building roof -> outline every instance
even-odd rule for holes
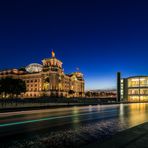
[[[137,78],[142,77],[148,77],[148,74],[147,76],[145,75],[138,75],[136,76],[132,76],[125,78],[127,79],[132,78],[136,78],[139,77]]]

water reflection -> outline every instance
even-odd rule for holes
[[[89,112],[92,112],[93,108],[92,105],[89,105]]]
[[[124,105],[122,104],[120,104],[120,112],[119,110],[120,116],[124,115]]]
[[[78,123],[80,121],[79,117],[80,119],[79,114],[79,108],[75,106],[74,108],[73,106],[72,115],[75,115],[73,116],[72,117],[73,128],[76,128],[77,127],[75,123]]]
[[[62,117],[55,120],[50,120],[48,123],[49,127],[47,128],[50,129],[52,128],[52,132],[48,131],[48,129],[46,134],[42,134],[40,133],[39,135],[31,136],[30,140],[26,139],[26,140],[14,142],[16,144],[17,142],[17,147],[30,147],[28,143],[32,143],[32,145],[39,147],[39,143],[41,148],[45,143],[49,146],[47,147],[53,147],[64,148],[72,146],[79,147],[83,145],[96,140],[98,141],[102,139],[117,133],[118,132],[127,129],[131,127],[148,121],[148,104],[146,103],[134,103],[133,104],[129,104],[107,105],[102,105],[79,107],[75,107],[60,109],[46,110],[46,113],[33,115],[33,118],[43,116]],[[57,128],[59,129],[57,132]],[[35,138],[36,136],[36,140],[34,140]]]
[[[117,125],[122,128],[120,129],[129,128],[145,122],[148,121],[148,104],[146,103],[132,103],[134,104],[129,104],[111,105],[102,105],[92,106],[90,105],[86,107],[73,107],[72,112],[72,116],[71,121],[73,125],[73,127],[77,127],[81,125],[81,122],[84,122],[88,120],[90,124],[93,120],[94,120],[99,123],[101,121],[99,120],[104,120],[104,125],[106,121],[111,119],[113,118],[117,120],[117,122],[115,126],[114,124],[115,128]]]
[[[148,104],[144,103],[134,103],[136,104],[131,104],[127,107],[129,107],[129,117],[128,115],[129,126],[134,126],[141,123],[148,121]]]
[[[139,124],[148,121],[148,104],[146,103],[132,103],[134,104],[129,104],[111,105],[102,105],[92,106],[90,105],[86,107],[73,107],[72,114],[74,115],[72,118],[72,122],[73,124],[78,123],[83,121],[83,117],[85,121],[86,120],[89,119],[90,121],[96,119],[97,119],[99,123],[100,120],[102,116],[102,118],[107,118],[106,120],[111,117],[113,116],[115,118],[119,121],[120,126],[124,125],[128,128]],[[86,116],[85,114],[86,112]],[[118,122],[117,123],[118,125]]]

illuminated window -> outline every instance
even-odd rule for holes
[[[128,79],[128,87],[139,87],[139,78],[131,78],[133,79]]]
[[[129,95],[139,95],[139,89],[129,89],[128,92]]]
[[[140,101],[148,101],[148,96],[140,96]]]
[[[140,94],[147,95],[148,95],[148,88],[142,88],[144,89],[140,89]]]
[[[128,99],[128,101],[134,102],[138,102],[140,98],[139,96],[129,96]]]
[[[148,86],[148,77],[142,77],[144,78],[140,78],[140,86],[143,87]]]

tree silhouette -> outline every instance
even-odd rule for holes
[[[76,91],[70,90],[69,89],[69,94],[73,96],[75,92]]]
[[[88,97],[91,97],[92,95],[93,94],[89,91],[84,94]]]
[[[26,92],[26,85],[24,81],[20,79],[14,79],[9,77],[5,77],[7,78],[0,79],[0,94],[3,94],[6,99],[7,94],[9,97],[14,97],[14,96],[18,97],[18,95],[20,95],[22,93]]]

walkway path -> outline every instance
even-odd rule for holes
[[[100,145],[100,144],[97,143],[91,144],[85,147],[86,148],[148,148],[148,122],[137,126],[124,131],[117,134],[107,141],[106,141]]]

